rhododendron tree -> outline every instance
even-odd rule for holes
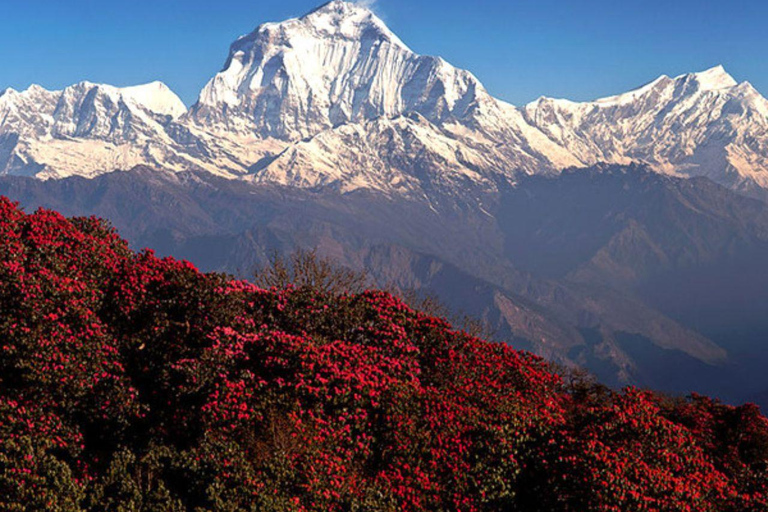
[[[219,274],[202,274],[189,263],[131,250],[108,225],[98,219],[67,219],[44,209],[28,215],[7,199],[0,202],[0,510],[77,510],[512,511],[516,510],[609,511],[718,511],[767,510],[768,423],[754,406],[731,407],[703,397],[676,399],[632,389],[619,393],[592,385],[570,386],[542,359],[501,344],[485,342],[412,308],[384,291],[345,291],[307,281],[266,289]]]

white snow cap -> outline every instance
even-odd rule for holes
[[[453,67],[440,58],[419,55],[410,50],[365,4],[334,0],[300,17],[277,23],[266,23],[233,43],[223,69],[205,86],[189,115],[207,127],[214,125],[219,128],[295,140],[306,138],[334,126],[382,116],[391,117],[407,112],[417,112],[432,120],[453,116],[462,117],[486,92],[471,73]]]
[[[683,76],[687,76],[697,81],[701,89],[711,91],[729,88],[737,86],[738,82],[729,74],[726,71],[722,65],[719,65],[704,71]]]
[[[407,47],[370,8],[371,3],[363,2],[350,2],[342,0],[334,0],[317,8],[295,21],[312,26],[319,32],[326,35],[353,39],[360,38],[365,30],[375,29],[381,37],[406,49]],[[295,20],[288,20],[287,24]]]
[[[201,92],[198,103],[206,105],[226,104],[232,106],[241,105],[244,82],[249,82],[245,89],[254,89],[271,82],[269,78],[270,58],[277,57],[272,63],[277,64],[283,54],[300,54],[300,75],[306,75],[310,80],[329,72],[328,68],[338,64],[339,60],[349,59],[342,47],[360,43],[364,39],[374,39],[410,54],[412,52],[369,7],[369,3],[332,0],[300,17],[278,22],[262,23],[253,31],[238,38],[231,46],[229,56],[222,70]],[[326,50],[330,53],[324,55],[318,55]],[[338,54],[333,53],[334,48],[338,49]]]
[[[542,98],[520,109],[492,97],[469,71],[457,69],[439,57],[417,55],[392,33],[366,2],[333,0],[304,15],[283,22],[263,24],[231,45],[223,69],[210,80],[188,112],[179,98],[160,82],[123,88],[84,82],[53,92],[34,86],[22,92],[8,91],[0,94],[0,135],[5,143],[0,155],[0,173],[30,174],[45,178],[75,175],[89,176],[142,164],[176,172],[195,168],[231,178],[244,177],[304,187],[332,186],[347,191],[362,187],[415,194],[424,178],[464,191],[469,180],[484,189],[502,179],[516,180],[519,173],[546,173],[603,162],[623,164],[638,160],[663,173],[678,176],[705,176],[725,186],[748,192],[758,186],[768,190],[768,101],[746,81],[739,84],[720,66],[674,77],[664,76],[629,92],[585,103]]]
[[[120,91],[124,97],[129,98],[138,104],[150,111],[162,115],[167,115],[176,118],[181,116],[188,110],[179,97],[166,85],[158,80],[147,84],[122,88]]]

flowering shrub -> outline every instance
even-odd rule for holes
[[[444,321],[415,311],[383,291],[343,294],[312,286],[265,289],[216,274],[201,274],[189,263],[132,252],[110,227],[96,219],[66,219],[45,209],[29,215],[4,198],[0,200],[0,510],[100,510],[449,511],[579,510],[614,511],[768,511],[768,423],[753,406],[731,407],[703,397],[675,400],[636,390],[573,393],[542,359],[456,331]]]

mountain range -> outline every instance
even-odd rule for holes
[[[584,365],[612,385],[635,383],[678,392],[697,390],[732,400],[768,401],[768,380],[763,375],[768,303],[768,204],[768,102],[747,82],[739,84],[721,67],[672,78],[663,76],[633,91],[583,104],[545,97],[519,108],[493,97],[470,72],[455,68],[439,57],[416,55],[368,7],[336,0],[294,20],[265,24],[233,42],[222,70],[210,80],[190,109],[162,82],[126,88],[84,82],[56,92],[33,86],[21,92],[6,89],[0,100],[0,192],[30,207],[44,205],[69,214],[108,217],[137,248],[146,246],[193,261],[202,268],[246,275],[273,252],[312,246],[347,266],[367,269],[378,285],[436,294],[451,307],[482,318],[504,340],[566,364]]]
[[[548,97],[518,108],[493,97],[471,73],[454,67],[441,58],[415,54],[370,10],[357,4],[336,0],[298,19],[264,24],[234,42],[222,70],[211,79],[189,111],[170,89],[160,82],[124,89],[84,82],[53,93],[35,85],[22,92],[7,90],[0,97],[0,173],[42,178],[89,177],[142,164],[169,171],[202,170],[226,177],[310,188],[332,187],[346,191],[361,188],[419,196],[434,188],[459,188],[468,183],[493,190],[501,180],[512,184],[520,174],[555,173],[568,167],[585,167],[599,162],[616,163],[644,162],[660,173],[682,177],[705,176],[726,187],[760,196],[768,186],[768,102],[748,82],[738,83],[721,67],[672,78],[663,76],[634,91],[582,104]]]

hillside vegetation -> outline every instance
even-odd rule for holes
[[[446,321],[413,310],[395,297],[375,290],[350,295],[308,286],[265,289],[218,274],[203,274],[186,262],[135,252],[104,222],[93,218],[67,219],[49,210],[26,214],[7,199],[0,202],[0,510],[501,511],[768,511],[768,423],[755,406],[731,407],[701,396],[678,400],[631,388],[619,394],[581,378],[557,375],[545,361],[502,344],[489,343],[453,329]]]

